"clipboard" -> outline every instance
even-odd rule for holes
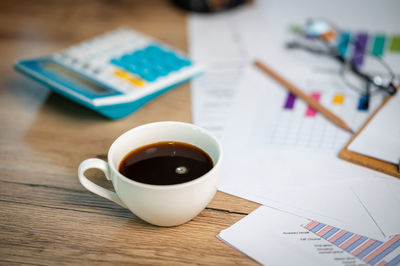
[[[348,150],[348,147],[357,137],[364,129],[372,119],[383,107],[392,97],[388,96],[383,102],[376,111],[372,114],[361,128],[353,135],[349,141],[339,153],[339,158],[371,169],[376,170],[395,177],[400,178],[399,166],[395,164],[386,162],[372,157]]]

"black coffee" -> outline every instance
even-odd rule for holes
[[[134,150],[125,156],[121,162],[119,168],[119,172],[126,177],[135,181],[148,184],[157,185],[170,185],[184,183],[195,179],[207,173],[213,166],[213,162],[209,155],[200,149],[192,145],[184,143],[168,141],[156,143],[144,146]]]

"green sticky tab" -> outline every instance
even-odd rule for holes
[[[392,37],[389,50],[392,52],[400,52],[400,35],[394,35],[396,36],[392,36]]]
[[[304,29],[301,27],[297,25],[293,25],[289,26],[289,29],[291,33],[300,35],[301,34],[304,32]]]
[[[372,48],[371,53],[376,56],[381,57],[383,56],[385,47],[386,40],[386,36],[384,35],[377,35],[373,37],[375,38],[374,39]]]

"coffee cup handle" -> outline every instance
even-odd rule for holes
[[[120,199],[116,193],[108,189],[102,187],[89,180],[85,175],[85,171],[89,169],[98,169],[102,171],[107,179],[107,180],[111,180],[109,173],[109,168],[108,163],[100,159],[94,158],[90,158],[92,159],[87,159],[82,162],[79,166],[78,173],[80,183],[88,190],[100,196],[110,200],[116,203],[125,208],[127,207]]]

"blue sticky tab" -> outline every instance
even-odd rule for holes
[[[369,105],[369,99],[365,96],[361,96],[359,100],[358,107],[356,108],[360,111],[368,111]]]
[[[348,51],[348,47],[350,43],[351,39],[351,37],[350,33],[346,32],[341,32],[338,38],[337,47],[338,50],[340,55],[345,56],[347,56],[346,55]]]

